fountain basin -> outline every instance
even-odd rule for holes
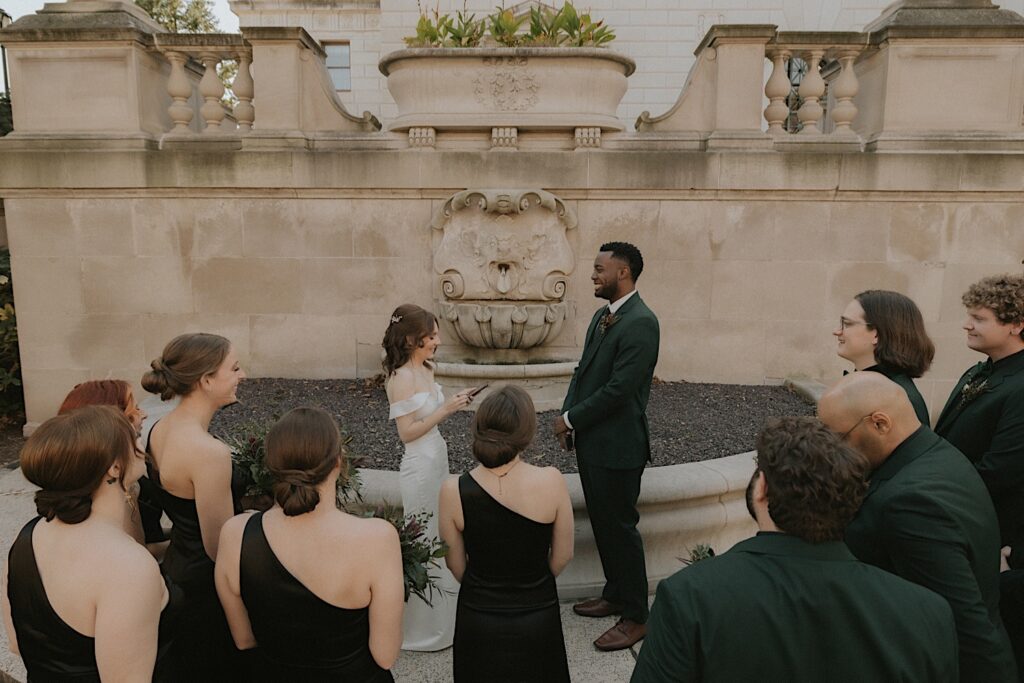
[[[659,582],[685,566],[681,558],[688,558],[691,549],[702,543],[710,545],[719,555],[736,543],[756,533],[756,526],[746,510],[745,489],[754,470],[753,451],[714,460],[650,468],[644,474],[638,506],[640,517],[639,529],[644,541],[649,590],[653,593]],[[578,473],[565,474],[574,511],[575,550],[573,560],[557,580],[559,597],[563,600],[599,596],[604,580]],[[400,503],[399,473],[376,470],[361,470],[364,500],[370,503]]]
[[[442,387],[446,396],[464,389],[489,384],[513,384],[524,388],[530,395],[538,412],[560,408],[578,361],[557,361],[553,362],[502,364],[481,364],[450,362],[437,362],[434,372],[435,379]]]

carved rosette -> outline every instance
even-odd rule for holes
[[[528,61],[526,57],[516,56],[507,57],[484,57],[483,62],[485,68],[479,71],[473,81],[473,92],[478,103],[495,111],[527,111],[533,108],[537,101],[538,86],[536,77],[527,67]]]
[[[468,346],[499,349],[527,349],[547,343],[560,332],[567,315],[566,293],[568,278],[575,266],[575,258],[565,233],[576,226],[576,218],[562,200],[543,190],[469,190],[453,195],[435,215],[431,226],[443,234],[434,254],[434,269],[438,276],[438,314],[447,330]]]

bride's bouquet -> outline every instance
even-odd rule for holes
[[[348,471],[338,478],[337,502],[338,508],[353,515],[385,519],[397,529],[400,541],[406,602],[412,594],[430,605],[433,593],[438,590],[435,576],[431,574],[431,569],[439,569],[441,560],[447,553],[448,547],[439,538],[426,536],[431,513],[422,512],[403,515],[400,507],[389,504],[369,506],[362,501],[361,482],[357,466],[359,459],[350,454],[346,459]],[[274,505],[271,490],[273,477],[265,465],[264,438],[275,420],[264,423],[249,423],[221,438],[231,448],[234,465],[247,477],[247,491],[242,505],[247,509],[267,510]]]

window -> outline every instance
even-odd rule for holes
[[[326,52],[326,64],[336,91],[351,91],[350,45],[346,43],[330,43],[323,46]]]

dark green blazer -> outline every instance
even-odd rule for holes
[[[607,311],[603,306],[594,316],[588,329],[581,359],[574,373],[561,412],[568,411],[574,434],[577,456],[591,465],[614,469],[632,469],[643,467],[650,458],[649,428],[646,413],[652,379],[659,352],[660,330],[657,318],[636,293],[627,300],[616,313],[616,321],[602,332],[598,323]]]
[[[964,402],[962,392],[964,386],[972,375],[981,370],[985,364],[981,362],[966,372],[952,392],[937,422],[935,431],[965,454],[975,466],[991,495],[999,521],[1001,541],[1004,545],[1024,546],[1024,352],[1019,352],[992,364],[992,372],[980,394]],[[1011,555],[1015,567],[1024,568],[1024,553]]]
[[[951,610],[941,597],[908,581],[856,560],[842,542],[811,544],[791,535],[763,532],[738,544],[721,556],[697,563],[660,582],[648,625],[648,631],[631,679],[633,683],[722,682],[893,682],[938,683],[958,681],[955,627]]]
[[[860,559],[934,591],[948,600],[957,621],[961,680],[994,683],[1016,681],[1016,665],[999,614],[999,537],[995,513],[982,481],[966,457],[924,425],[902,443],[871,475],[869,488],[859,513],[847,528],[846,541],[852,552]]]

